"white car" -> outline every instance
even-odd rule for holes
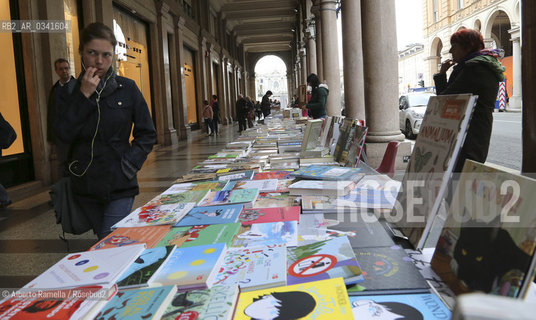
[[[436,95],[434,93],[426,92],[413,92],[402,95],[399,99],[399,125],[400,129],[405,136],[410,139],[414,139],[419,132],[423,117],[430,97]]]

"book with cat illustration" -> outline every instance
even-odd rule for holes
[[[347,285],[364,281],[362,271],[347,237],[342,236],[305,245],[301,245],[294,248],[288,248],[288,255],[287,284],[295,284],[333,278],[342,277]]]
[[[234,312],[239,293],[238,286],[222,286],[218,285],[208,289],[185,291],[177,291],[161,318],[163,320],[193,320],[197,319],[230,320]]]
[[[246,292],[242,292],[239,297],[234,319],[239,320],[264,319],[290,319],[341,320],[354,320],[344,282],[340,277],[334,279],[330,279],[272,288]]]
[[[412,245],[417,249],[423,248],[443,198],[460,149],[462,145],[475,102],[477,97],[470,94],[461,94],[457,95],[450,95],[432,96],[429,101],[412,154],[404,175],[401,188],[392,211],[386,218],[394,217],[391,221],[397,229],[401,229]]]
[[[516,174],[510,173],[490,166],[467,160],[464,167],[451,202],[449,213],[435,250],[431,263],[433,269],[456,294],[476,291],[512,297],[523,297],[531,280],[535,262],[536,226],[536,198],[532,195],[536,187],[536,180]]]
[[[175,248],[174,246],[165,246],[161,247],[151,248],[144,250],[119,278],[117,281],[117,286],[121,289],[128,289],[138,287],[144,287],[150,285],[151,279],[165,262]]]
[[[423,320],[442,320],[451,318],[451,312],[435,294],[427,293],[425,294],[397,294],[381,295],[359,296],[350,296],[349,298],[352,309],[353,315],[355,319],[400,319]]]
[[[356,257],[361,267],[365,281],[349,288],[347,292],[351,295],[398,293],[423,292],[429,293],[430,288],[425,280],[410,258],[406,254],[402,248],[398,246],[393,246],[389,247],[360,248],[355,250]]]

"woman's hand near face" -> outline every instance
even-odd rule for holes
[[[100,77],[96,74],[97,68],[92,67],[88,67],[83,77],[82,78],[80,90],[88,99],[95,91],[100,81]]]
[[[439,73],[441,74],[445,74],[454,64],[454,62],[450,59],[448,59],[441,63],[441,67]]]

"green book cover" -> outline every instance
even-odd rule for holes
[[[225,243],[229,246],[231,245],[233,237],[238,231],[240,227],[240,223],[230,223],[226,224],[204,225],[181,227],[173,227],[168,234],[158,243],[156,247],[176,245],[178,247],[189,247],[212,244],[219,243]]]

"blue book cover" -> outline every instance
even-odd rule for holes
[[[225,181],[244,180],[249,180],[253,177],[254,173],[254,171],[252,170],[248,170],[248,171],[236,173],[227,174],[219,176],[218,179],[220,181]]]
[[[242,189],[232,190],[229,199],[229,203],[248,203],[252,204],[256,199],[257,198],[259,193],[258,189],[254,188],[252,189]]]
[[[184,247],[176,248],[152,279],[152,286],[176,285],[179,289],[184,290],[198,288],[210,288],[214,280],[220,262],[226,249],[225,243],[214,244],[192,247]]]
[[[238,217],[242,210],[244,206],[240,204],[236,204],[232,205],[211,206],[199,207],[195,207],[182,219],[175,225],[177,227],[188,226],[233,223],[237,221]]]
[[[131,290],[119,291],[101,310],[94,319],[105,320],[119,319],[128,320],[151,319],[160,319],[169,304],[173,298],[177,290],[175,285],[142,289],[136,290]]]
[[[266,245],[228,249],[220,266],[215,280],[214,285],[239,285],[242,291],[255,290],[286,285],[286,254],[287,250],[285,244],[277,244],[275,245]]]
[[[359,168],[354,168],[333,166],[319,165],[311,165],[299,169],[299,170],[292,172],[291,175],[301,178],[306,179],[339,180],[346,180],[357,181],[361,176],[360,171],[362,170]]]
[[[352,310],[355,319],[410,319],[414,320],[423,319],[429,320],[451,319],[451,312],[435,294],[427,294],[412,294],[390,295],[354,296],[349,297]]]
[[[348,239],[346,235],[328,240],[313,243],[288,249],[288,261],[287,284],[289,285],[321,280],[340,277],[344,279],[345,284],[352,284],[360,282],[364,280],[363,273]]]

